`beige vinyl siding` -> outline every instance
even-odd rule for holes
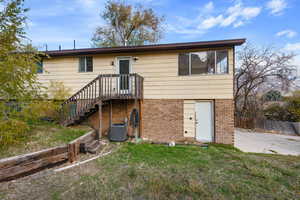
[[[85,85],[95,78],[99,74],[107,73],[105,74],[115,73],[115,69],[111,65],[111,57],[95,56],[93,59],[93,72],[79,72],[79,57],[51,58],[44,61],[44,68],[45,72],[43,74],[39,74],[38,77],[40,82],[47,86],[50,84],[50,81],[56,81],[63,82],[65,86],[72,89],[72,93],[74,93],[80,89]]]
[[[183,51],[175,51],[157,52],[153,53],[149,52],[146,53],[114,55],[99,55],[93,56],[93,72],[78,72],[78,57],[51,58],[44,60],[44,68],[46,72],[38,75],[40,81],[47,86],[52,81],[61,81],[68,87],[72,89],[72,92],[76,92],[99,74],[103,74],[116,73],[116,67],[112,65],[112,61],[116,63],[116,57],[121,56],[126,56],[137,57],[137,61],[132,61],[132,72],[137,73],[144,77],[144,98],[149,99],[233,99],[233,50],[229,48],[229,74],[217,75],[202,75],[178,76],[178,53]]]
[[[195,101],[193,100],[184,100],[184,130],[183,128],[184,134],[183,132],[184,137],[195,137]]]

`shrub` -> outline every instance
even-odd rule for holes
[[[286,101],[287,101],[287,106],[286,108],[287,110],[290,114],[290,121],[299,122],[300,120],[300,96],[299,96],[296,94],[291,97],[288,97]]]
[[[274,104],[270,106],[264,110],[264,114],[266,118],[272,120],[287,121],[296,122],[300,122],[300,91],[295,91],[292,96],[286,97],[284,98],[285,104],[284,103],[281,107],[279,104]]]
[[[13,119],[8,119],[10,120],[1,121],[0,124],[0,150],[1,148],[5,148],[9,145],[13,145],[18,144],[26,139],[28,131],[30,130],[29,126],[26,123],[22,121]]]
[[[70,97],[71,91],[71,89],[65,86],[63,82],[57,82],[51,81],[50,85],[48,89],[48,94],[50,97],[51,98],[55,100],[64,100]]]
[[[281,101],[283,99],[281,94],[280,91],[275,90],[271,90],[269,91],[262,96],[262,99],[265,101]]]
[[[46,99],[43,99],[31,101],[22,105],[21,104],[22,109],[13,115],[17,117],[16,118],[24,120],[31,123],[36,123],[44,119],[51,121],[55,121],[58,122],[60,118],[60,114],[61,105],[62,101],[66,99],[70,94],[70,89],[66,88],[62,82],[51,82],[50,86],[47,91],[47,94],[45,94]],[[49,97],[52,99],[47,99]]]
[[[264,115],[267,119],[272,120],[285,121],[289,121],[290,119],[290,114],[286,108],[285,107],[278,104],[273,104],[271,105],[265,109],[264,110]]]
[[[29,107],[30,110],[34,110],[35,113],[38,114],[35,119],[36,120],[43,118],[46,119],[50,119],[58,122],[61,116],[61,103],[70,96],[71,89],[66,87],[63,82],[57,82],[51,81],[49,88],[48,88],[46,96],[48,97],[48,100],[40,101],[30,106]]]
[[[45,100],[41,100],[39,101],[34,101],[24,106],[22,110],[18,115],[24,120],[32,123],[33,122],[37,122],[44,118],[46,118],[56,121],[59,119],[59,105],[56,103],[52,101]]]

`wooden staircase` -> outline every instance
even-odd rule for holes
[[[79,123],[86,119],[94,113],[99,109],[99,105],[102,106],[106,104],[111,100],[116,99],[143,99],[143,77],[137,74],[103,74],[98,76],[90,82],[77,92],[64,102],[62,103],[61,108],[61,124],[66,126]]]

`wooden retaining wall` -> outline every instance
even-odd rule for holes
[[[84,144],[90,142],[94,140],[96,135],[95,131],[91,131],[69,143],[68,145],[55,147],[47,149],[32,153],[6,158],[0,160],[0,182],[10,180],[30,174],[34,173],[43,169],[57,165],[68,161],[73,162],[77,160],[80,152],[80,144]]]
[[[68,144],[68,158],[70,163],[75,162],[78,158],[79,153],[81,153],[80,148],[80,144],[81,144],[85,145],[91,142],[96,139],[96,131],[92,131],[74,140]]]

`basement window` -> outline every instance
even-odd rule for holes
[[[189,75],[208,74],[224,74],[228,73],[228,51],[226,50],[219,50],[215,51],[208,51],[196,52],[184,53],[180,53],[178,57],[178,75],[181,76]]]
[[[83,57],[79,57],[79,72],[93,72],[93,57],[89,56],[85,56]]]

